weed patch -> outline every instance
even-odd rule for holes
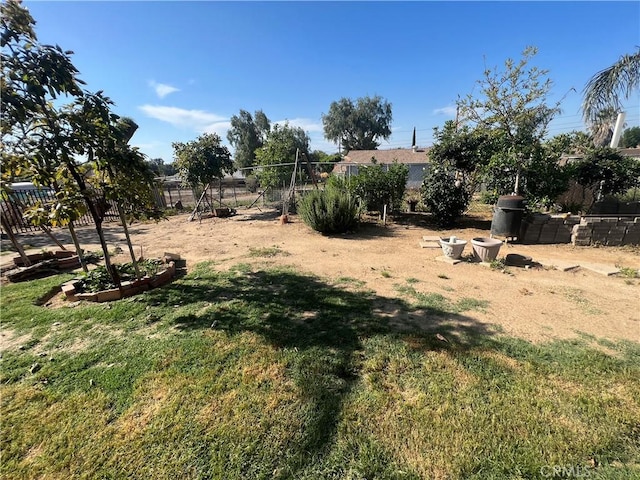
[[[271,258],[277,256],[287,256],[291,255],[287,252],[282,250],[277,245],[272,247],[250,247],[249,252],[249,257]]]

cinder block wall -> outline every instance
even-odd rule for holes
[[[640,215],[600,216],[592,216],[582,217],[575,215],[560,215],[534,214],[523,219],[518,239],[523,243],[528,244],[542,243],[546,244],[561,243],[571,243],[578,246],[585,246],[598,244],[603,245],[619,245],[640,244]]]
[[[613,217],[609,216],[605,217],[592,216],[582,218],[579,224],[574,226],[571,238],[571,243],[580,246],[584,246],[596,244],[605,245],[636,245],[640,244],[640,216],[623,216]]]
[[[576,215],[562,215],[534,214],[523,219],[518,239],[523,243],[530,244],[542,243],[546,244],[561,243],[567,243],[571,242],[572,230],[574,226],[579,224],[581,217]]]

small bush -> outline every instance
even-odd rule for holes
[[[344,233],[353,230],[357,225],[359,214],[355,199],[345,190],[335,187],[328,186],[325,190],[314,190],[303,197],[299,203],[298,207],[298,211],[301,217],[306,224],[313,229],[324,234]]]
[[[425,176],[421,190],[423,202],[427,208],[433,215],[438,225],[442,227],[447,227],[453,225],[458,218],[462,215],[467,208],[470,202],[471,196],[462,183],[456,180],[452,170],[442,165],[432,167]]]

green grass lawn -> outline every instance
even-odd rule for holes
[[[397,285],[398,298],[380,298],[354,278],[321,279],[290,270],[239,264],[229,271],[218,271],[214,263],[204,263],[168,286],[117,302],[50,309],[34,304],[68,275],[1,287],[3,330],[22,336],[23,342],[3,352],[1,374],[1,477],[8,479],[51,478],[228,479],[293,478],[297,479],[448,478],[459,479],[551,478],[553,466],[594,478],[640,478],[640,345],[629,342],[613,342],[584,337],[536,345],[508,336],[475,321],[467,312],[488,306],[472,297],[454,302],[441,293],[424,291],[414,278]]]

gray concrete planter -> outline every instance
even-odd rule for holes
[[[471,240],[475,260],[483,262],[490,262],[496,259],[503,242],[499,240],[486,237],[476,237]]]
[[[468,241],[464,240],[458,239],[454,236],[447,238],[441,238],[440,243],[444,256],[450,258],[455,259],[459,259],[461,256]]]

